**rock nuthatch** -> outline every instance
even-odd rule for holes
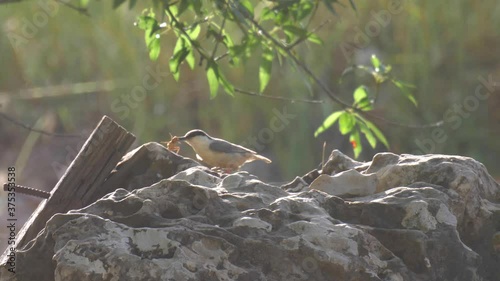
[[[210,137],[208,134],[201,130],[196,129],[188,132],[183,136],[178,138],[179,141],[183,141],[190,145],[196,153],[196,157],[200,160],[213,167],[232,170],[237,170],[243,164],[257,160],[261,160],[267,163],[273,162],[269,159],[256,153],[256,152],[246,148],[226,141],[221,139]]]

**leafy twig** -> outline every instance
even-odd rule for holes
[[[314,74],[310,69],[291,52],[288,48],[284,46],[278,41],[270,34],[258,23],[246,13],[242,13],[245,18],[250,22],[269,40],[277,47],[286,53],[296,64],[300,66],[305,73],[316,82],[325,93],[334,101],[341,105],[344,109],[351,108],[349,104],[343,101],[339,98],[318,78]]]
[[[344,109],[351,109],[359,114],[371,117],[385,122],[389,124],[403,127],[412,128],[426,128],[437,127],[442,126],[444,122],[442,120],[435,123],[423,125],[419,125],[405,124],[389,120],[386,119],[377,115],[371,114],[353,107],[336,96],[304,63],[295,56],[291,51],[291,50],[284,46],[265,30],[261,25],[248,15],[246,13],[242,13],[244,17],[256,27],[261,33],[277,47],[286,53],[310,78],[314,80],[319,87],[325,92],[330,99],[337,103]]]
[[[173,14],[170,9],[168,5],[167,7],[166,5],[165,10],[168,14],[169,15],[171,20],[175,25],[176,28],[185,36],[187,40],[189,40],[192,45],[203,59],[209,60],[210,58],[206,53],[206,52],[202,47],[195,44],[191,38],[187,33],[182,27],[178,20]]]

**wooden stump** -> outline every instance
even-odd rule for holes
[[[89,137],[78,154],[54,188],[52,189],[50,197],[42,201],[18,233],[16,240],[16,250],[29,247],[29,241],[35,238],[44,227],[47,221],[56,213],[64,213],[72,209],[78,209],[86,206],[92,203],[91,200],[98,189],[135,140],[135,136],[130,133],[107,116],[104,116]],[[1,257],[0,264],[5,265],[7,258],[8,248]]]

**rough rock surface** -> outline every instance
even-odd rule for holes
[[[18,272],[9,279],[16,280],[290,280],[372,280],[405,281],[419,280],[490,281],[500,280],[500,263],[498,243],[494,242],[500,230],[500,187],[488,174],[484,166],[473,159],[457,156],[433,155],[417,156],[386,153],[377,154],[370,163],[356,162],[337,151],[333,152],[318,179],[323,178],[321,183],[306,183],[299,192],[290,192],[281,187],[267,184],[245,172],[222,176],[198,166],[150,143],[147,151],[157,155],[141,162],[142,169],[130,167],[126,171],[134,171],[133,186],[122,183],[113,191],[85,208],[54,216],[29,248],[18,253]],[[158,175],[154,161],[166,158],[173,160],[168,163],[177,172],[166,179]],[[133,159],[135,151],[126,159]]]

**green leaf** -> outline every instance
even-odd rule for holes
[[[378,73],[378,70],[381,64],[380,60],[379,60],[375,54],[372,54],[371,59],[372,64],[376,72],[377,71]]]
[[[189,7],[190,6],[192,5],[192,1],[191,1],[184,0],[180,1],[178,10],[178,14],[179,16],[186,11]]]
[[[375,148],[377,143],[377,139],[376,138],[372,132],[364,122],[358,122],[359,127],[361,132],[365,135],[365,137],[369,143],[372,148]]]
[[[269,8],[268,7],[264,7],[261,12],[260,17],[260,21],[273,20],[275,19],[275,12]]]
[[[186,61],[188,64],[191,70],[193,70],[195,66],[195,57],[194,52],[192,48],[189,48],[189,51],[186,57]]]
[[[230,48],[234,46],[234,43],[229,33],[228,33],[224,30],[222,34],[223,36],[223,41],[222,41],[226,47],[227,48],[229,49]]]
[[[88,6],[89,0],[82,0],[78,1],[80,2],[80,8],[87,8]],[[133,0],[131,0],[130,2],[131,4]]]
[[[334,112],[331,114],[324,120],[322,125],[315,131],[314,136],[315,137],[316,137],[320,134],[325,131],[333,125],[337,120],[345,111],[341,110],[342,111],[338,111]]]
[[[413,86],[413,85],[406,84],[402,82],[395,79],[392,79],[393,84],[397,86],[402,92],[406,97],[408,99],[409,99],[417,108],[418,104],[412,93],[408,90],[408,87]]]
[[[250,58],[254,50],[258,47],[262,45],[261,41],[251,34],[247,34],[241,41],[241,44],[230,47],[229,50],[230,55],[233,59],[234,60],[238,60],[242,59],[244,61],[249,58]]]
[[[159,38],[159,34],[158,36],[156,35],[158,34],[150,32],[153,30],[146,30],[145,33],[145,42],[149,49],[149,45],[151,44],[151,42]]]
[[[248,0],[239,0],[238,2],[242,5],[249,14],[253,19],[254,12],[254,9],[252,3]]]
[[[272,71],[272,65],[274,54],[273,50],[269,48],[265,47],[264,48],[262,54],[262,58],[259,70],[260,92],[261,93],[264,91],[267,85],[270,80]]]
[[[161,48],[160,47],[160,40],[158,35],[158,38],[154,38],[149,44],[148,46],[149,52],[149,56],[152,61],[156,61],[158,59],[160,52]]]
[[[254,8],[252,4],[249,0],[227,1],[216,0],[218,1],[211,1],[216,3],[217,9],[221,11],[224,18],[229,21],[238,22],[238,25],[244,26],[246,28],[250,29],[250,26],[246,19],[249,18],[254,18]]]
[[[219,84],[219,80],[217,68],[217,65],[213,63],[209,63],[208,66],[206,73],[207,79],[209,84],[210,94],[210,98],[212,99],[216,97],[217,95]]]
[[[294,25],[284,25],[283,28],[284,32],[288,37],[291,41],[292,40],[295,38],[306,38],[307,34],[307,31]]]
[[[374,79],[376,84],[381,84],[385,82],[388,78],[388,76],[387,76],[382,73],[375,71],[372,72],[372,76]]]
[[[351,132],[354,127],[356,123],[356,120],[352,113],[345,111],[339,118],[339,130],[343,136]]]
[[[228,95],[234,96],[235,90],[233,84],[228,81],[224,75],[220,70],[218,65],[214,60],[208,62],[207,71],[207,77],[209,84],[210,91],[210,95],[211,99],[215,98],[218,92],[218,88],[220,84]]]
[[[155,24],[156,26],[157,22],[155,18],[148,16],[139,16],[137,19],[136,25],[141,29],[144,30],[152,30],[154,26]]]
[[[316,44],[321,45],[323,44],[323,42],[320,37],[316,34],[314,33],[310,33],[307,38],[307,40],[311,42]]]
[[[179,37],[176,42],[176,44],[173,51],[173,56],[178,53],[184,48],[185,44],[185,39],[183,37]]]
[[[392,69],[392,66],[390,65],[385,65],[381,64],[379,68],[379,71],[377,71],[386,75],[389,74]]]
[[[173,73],[177,73],[179,68],[179,63],[180,65],[179,59],[183,49],[185,48],[184,39],[185,38],[179,37],[174,48],[173,54],[169,61],[169,67],[171,72]]]
[[[178,18],[179,14],[178,16],[178,7],[174,5],[169,5],[168,8],[174,17]],[[167,14],[168,16],[168,13]]]
[[[357,108],[364,111],[368,111],[373,109],[373,105],[371,100],[368,94],[368,89],[366,86],[362,85],[355,90],[353,94],[354,98],[354,102],[353,107]]]
[[[234,66],[238,66],[241,58],[245,59],[244,55],[243,55],[245,52],[245,46],[241,45],[235,45],[227,49],[228,50],[230,55],[231,60],[230,63]]]
[[[230,95],[230,96],[234,96],[235,90],[234,91],[234,86],[228,81],[222,73],[219,73],[219,81],[226,93]]]
[[[200,25],[198,24],[193,25],[190,29],[186,30],[186,32],[189,36],[191,40],[196,40],[200,33],[201,29]]]
[[[367,87],[365,85],[361,85],[354,91],[353,95],[355,103],[359,103],[362,100],[368,97],[368,95],[367,91],[368,91]]]
[[[169,67],[172,74],[175,80],[178,81],[180,76],[179,69],[179,64],[180,64],[179,60],[181,52],[182,51],[179,51],[172,56],[169,61]]]
[[[299,1],[299,4],[298,4],[296,9],[294,9],[295,11],[294,15],[295,21],[300,21],[302,20],[311,14],[313,10],[315,5],[316,4],[312,3],[316,1]]]
[[[178,71],[174,73],[172,71],[171,75],[172,73],[172,76],[176,82],[178,82],[180,77],[180,72]]]
[[[180,75],[179,70],[180,64],[187,58],[189,54],[192,50],[190,46],[191,45],[186,44],[187,40],[183,37],[178,38],[178,39],[174,48],[173,54],[169,61],[169,67],[172,74],[175,80],[178,81]]]
[[[372,123],[360,115],[358,114],[356,115],[368,128],[368,129],[372,131],[378,140],[382,142],[388,149],[389,147],[389,145],[387,140],[382,132]]]
[[[360,135],[358,130],[354,130],[350,135],[350,137],[349,139],[354,152],[354,157],[357,158],[359,158],[358,157],[362,151],[362,145],[360,139]]]
[[[363,111],[368,111],[373,110],[373,101],[368,97],[365,98],[359,101],[359,103],[357,103],[356,108],[357,108]]]
[[[143,15],[138,17],[136,24],[140,29],[144,30],[145,34],[144,33],[145,42],[149,52],[150,59],[154,61],[158,59],[161,50],[160,45],[160,36],[157,31],[161,29],[157,21],[154,17],[154,13],[150,12],[147,16]]]
[[[415,89],[416,87],[415,85],[408,83],[398,80],[400,84],[408,88],[412,88]]]
[[[198,0],[196,0],[191,2],[190,9],[194,11],[195,12],[197,16],[201,16],[203,14],[202,9],[202,1]]]

